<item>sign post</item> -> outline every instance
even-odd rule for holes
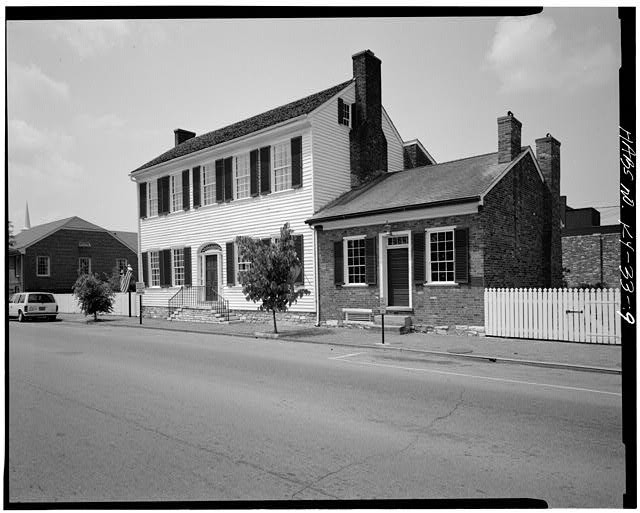
[[[139,324],[142,325],[142,297],[144,293],[145,286],[144,282],[136,282],[136,293],[139,297]]]

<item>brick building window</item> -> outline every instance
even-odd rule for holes
[[[455,283],[455,262],[454,233],[454,229],[448,229],[428,232],[427,254],[428,264],[428,272],[427,281],[441,283]]]
[[[273,155],[273,176],[274,192],[290,189],[292,187],[291,174],[291,145],[289,141],[284,142],[273,145],[272,149]]]
[[[40,277],[46,277],[50,276],[50,258],[47,256],[37,256],[36,263],[36,275]]]
[[[179,286],[184,285],[185,268],[184,265],[184,247],[179,249],[172,249],[173,263],[173,270],[174,286]]]
[[[128,262],[126,258],[117,258],[116,261],[116,265],[118,272],[125,272],[127,268]]]
[[[78,261],[78,274],[81,275],[86,274],[90,274],[91,272],[91,258],[89,257],[80,257]]]
[[[356,238],[347,238],[344,240],[346,257],[345,262],[345,284],[366,284],[366,241],[364,236]]]
[[[155,287],[160,287],[160,272],[159,251],[149,251],[150,276],[150,286]]]

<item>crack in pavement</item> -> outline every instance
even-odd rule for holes
[[[463,397],[465,390],[463,387],[460,395],[456,403],[453,407],[447,414],[435,418],[426,426],[426,430],[432,427],[437,422],[449,418],[458,408],[463,402]]]
[[[245,465],[292,484],[297,485],[303,485],[304,481],[267,469],[243,459],[235,459],[225,453],[197,444],[190,442],[169,434],[160,431],[156,428],[146,426],[140,422],[120,416],[108,411],[106,411],[66,395],[48,390],[37,384],[24,379],[14,378],[16,381],[20,381],[49,395],[74,403],[83,407],[119,421],[122,421],[132,425],[144,431],[149,432],[182,445],[208,453],[225,459],[236,465]],[[333,499],[339,498],[321,490],[313,489],[315,491]],[[305,489],[313,487],[313,483],[305,488]],[[204,482],[208,484],[208,480],[203,478]]]

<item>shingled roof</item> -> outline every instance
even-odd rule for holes
[[[478,199],[490,188],[512,162],[498,163],[498,152],[448,162],[384,174],[362,188],[347,192],[316,213],[311,219],[306,221],[310,224],[337,219],[359,217],[365,215],[424,207],[432,205]],[[528,150],[523,148],[522,154]]]
[[[354,81],[352,79],[314,94],[225,127],[190,139],[178,145],[136,169],[132,173],[166,162],[179,157],[235,139],[302,115],[308,114],[338,93]]]

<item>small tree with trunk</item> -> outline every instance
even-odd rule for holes
[[[81,274],[75,282],[73,289],[73,293],[77,298],[84,316],[94,314],[94,321],[97,321],[97,313],[110,313],[113,309],[114,293],[110,285],[107,281],[100,280],[98,276],[94,274]]]
[[[236,242],[240,259],[245,262],[250,262],[249,269],[242,271],[239,276],[245,297],[255,303],[260,302],[258,309],[262,311],[271,311],[273,315],[274,333],[277,333],[276,312],[284,312],[301,297],[310,294],[309,290],[295,286],[296,278],[301,273],[302,265],[300,259],[295,250],[295,244],[289,224],[285,223],[280,232],[280,238],[276,241],[263,241],[247,237],[237,237]]]

